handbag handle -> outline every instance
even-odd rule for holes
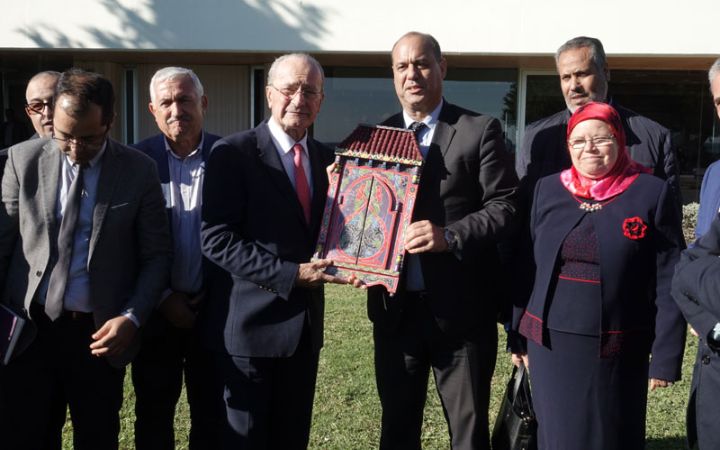
[[[525,376],[526,368],[522,360],[519,365],[515,367],[514,380],[515,381],[513,391],[513,400],[517,398],[517,394],[520,389],[523,377]]]

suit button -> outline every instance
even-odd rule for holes
[[[42,275],[42,271],[37,271],[36,274],[37,277],[41,277]]]
[[[706,355],[704,356],[703,356],[701,360],[704,365],[708,365],[710,362],[710,356]]]

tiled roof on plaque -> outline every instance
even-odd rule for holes
[[[378,125],[374,126],[361,124],[342,142],[337,147],[335,153],[339,155],[386,161],[386,162],[421,165],[423,158],[412,130]]]

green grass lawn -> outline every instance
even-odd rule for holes
[[[325,345],[321,355],[310,445],[310,449],[364,450],[378,448],[380,407],[375,388],[372,357],[372,341],[371,326],[366,314],[364,293],[345,287],[329,286],[326,292]],[[684,423],[689,384],[697,341],[688,335],[682,381],[669,388],[649,393],[647,429],[648,450],[684,449],[685,428]],[[425,449],[449,449],[447,430],[440,405],[431,379],[423,431],[423,444]],[[504,351],[504,333],[500,330],[499,356],[492,387],[491,418],[495,416],[511,367],[508,356]],[[120,449],[133,449],[133,412],[134,396],[128,375],[126,379],[126,396],[121,419]],[[189,412],[183,400],[179,406],[176,422],[177,449],[187,449]],[[71,427],[67,425],[64,448],[71,449]]]

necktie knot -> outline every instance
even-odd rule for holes
[[[424,122],[414,121],[408,127],[409,130],[413,131],[416,135],[417,136],[419,132],[423,130],[427,126]]]

